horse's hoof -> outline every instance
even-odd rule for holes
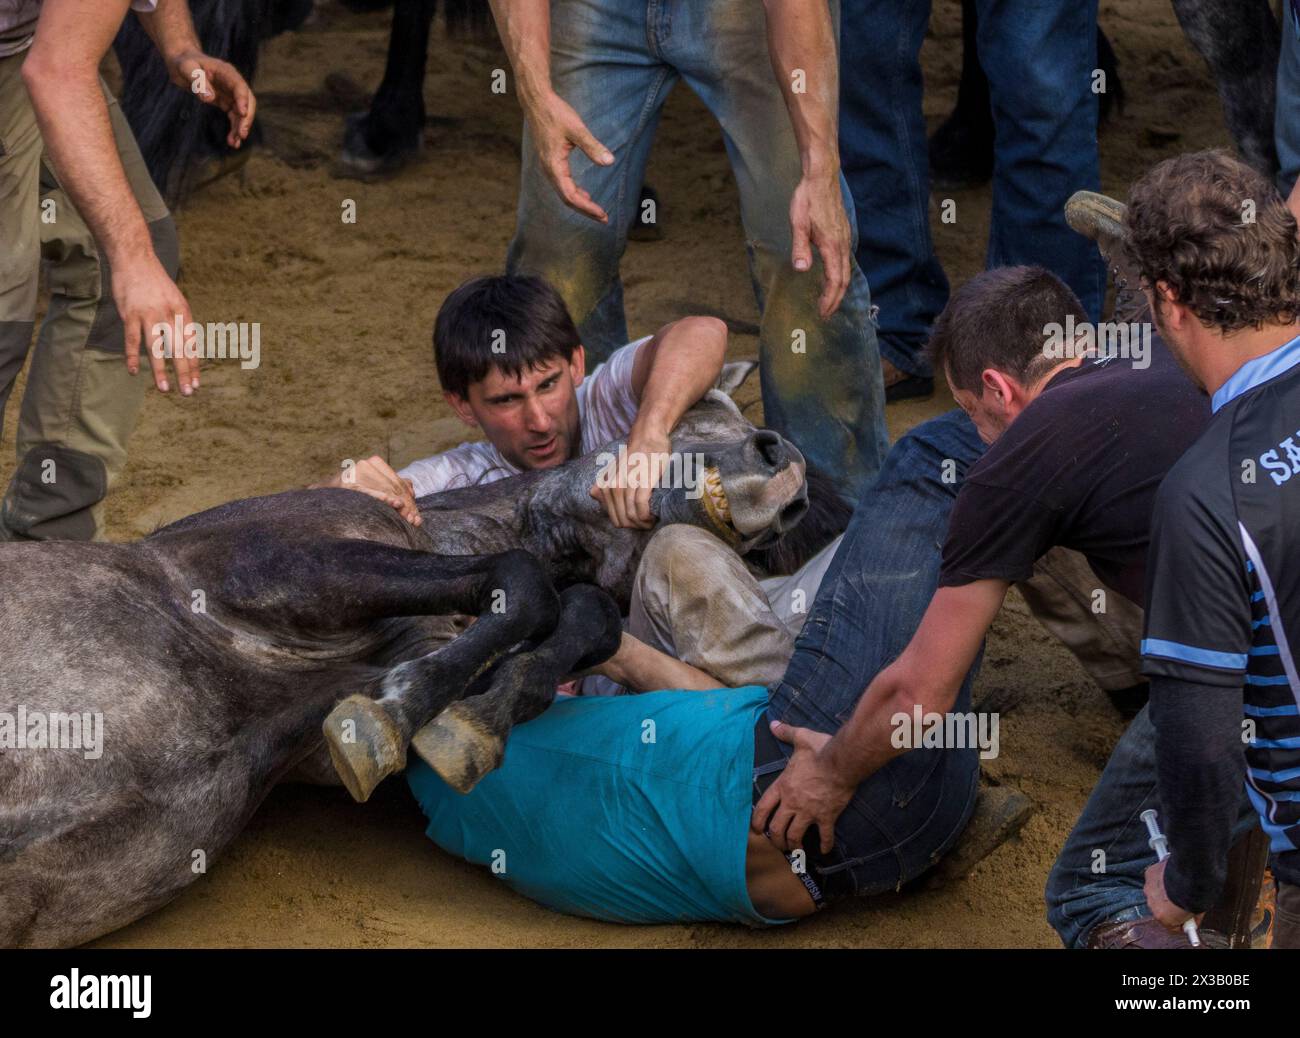
[[[344,139],[342,148],[332,170],[332,175],[337,178],[357,179],[366,182],[374,182],[394,175],[418,155],[421,145],[421,134],[418,129],[407,140],[393,141],[386,152],[376,152],[368,145],[364,128],[366,113],[355,113],[346,120]]]
[[[332,763],[340,779],[357,802],[365,802],[383,779],[405,768],[406,756],[400,731],[389,715],[375,701],[355,693],[341,701],[331,712],[324,723],[323,730]]]
[[[417,732],[410,742],[415,752],[441,776],[445,782],[460,793],[468,793],[482,777],[499,766],[504,756],[504,741],[489,731],[460,704],[455,702]]]

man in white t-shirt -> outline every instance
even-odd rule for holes
[[[649,492],[671,448],[669,435],[683,413],[717,383],[725,354],[727,330],[723,321],[707,317],[685,317],[618,349],[589,375],[576,328],[560,296],[544,279],[528,276],[475,277],[447,296],[433,328],[435,362],[446,401],[461,419],[487,437],[411,463],[398,473],[377,456],[348,467],[326,485],[354,488],[389,503],[411,522],[419,524],[418,497],[560,464],[626,437],[628,470],[599,481],[591,490],[616,526],[648,528],[654,525]],[[834,549],[829,547],[794,578],[778,578],[761,587],[732,550],[706,531],[674,524],[658,531],[648,544],[635,582],[628,627],[635,637],[605,670],[619,685],[642,688],[671,687],[672,663],[645,651],[645,643],[733,685],[777,679],[791,655],[798,624],[779,610],[797,583],[806,588],[800,599],[810,601]],[[648,455],[650,479],[637,479],[636,455]]]

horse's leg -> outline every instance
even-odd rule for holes
[[[541,564],[530,553],[518,550],[483,556],[443,556],[362,540],[317,539],[294,541],[249,537],[226,547],[207,541],[206,554],[222,571],[209,602],[214,618],[244,624],[287,644],[319,641],[322,637],[336,645],[357,637],[359,652],[372,653],[371,638],[376,620],[447,613],[479,616],[466,632],[442,648],[388,668],[375,686],[348,696],[327,716],[323,728],[334,767],[354,798],[364,801],[383,778],[403,768],[409,738],[444,706],[460,696],[473,680],[518,642],[548,634],[559,616],[559,600]]]
[[[340,163],[343,171],[352,175],[369,176],[391,172],[418,149],[425,121],[423,90],[431,25],[436,7],[436,0],[396,0],[394,9],[384,76],[368,112],[348,117]]]
[[[590,585],[577,585],[563,591],[560,620],[550,635],[533,649],[514,653],[497,668],[487,692],[454,702],[416,733],[410,745],[457,791],[467,793],[485,774],[498,767],[504,754],[505,740],[513,726],[535,718],[553,701],[556,686],[567,676],[603,661],[616,652],[622,632],[619,609],[608,594]]]
[[[1280,33],[1267,0],[1173,0],[1173,9],[1188,40],[1207,63],[1215,79],[1226,123],[1244,161],[1271,179],[1276,175],[1278,164],[1274,136],[1277,67],[1280,48]]]

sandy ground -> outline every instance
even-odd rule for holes
[[[439,398],[431,361],[429,329],[442,296],[469,274],[500,269],[514,222],[520,117],[514,98],[489,92],[491,70],[506,63],[495,47],[451,43],[436,29],[425,90],[430,116],[422,161],[390,182],[370,185],[330,178],[342,117],[321,88],[324,75],[337,69],[372,87],[381,76],[388,15],[352,15],[332,7],[308,30],[273,41],[264,52],[258,86],[269,143],[242,172],[201,192],[179,214],[186,291],[198,319],[262,323],[262,365],[254,371],[223,362],[207,367],[200,395],[188,402],[150,392],[124,481],[109,502],[110,535],[124,540],[221,501],[293,487],[334,471],[340,460],[378,450],[396,465],[460,441],[461,429]],[[484,871],[448,857],[422,835],[422,818],[401,781],[389,781],[367,805],[354,805],[342,790],[284,786],[274,792],[224,859],[168,908],[98,942],[110,946],[1055,946],[1041,900],[1047,871],[1122,727],[1117,715],[1067,653],[1037,626],[1014,594],[994,627],[976,697],[994,696],[1002,713],[1001,756],[985,767],[990,779],[1019,788],[1040,806],[1027,827],[958,885],[843,905],[810,920],[768,933],[721,925],[627,927],[562,917],[517,896]],[[732,321],[734,357],[754,356],[757,315],[746,272],[737,203],[718,129],[696,98],[680,87],[669,102],[648,176],[660,193],[664,241],[630,245],[624,264],[630,329],[637,335],[688,313],[715,312]],[[1208,74],[1179,31],[1167,0],[1111,0],[1101,11],[1120,58],[1129,106],[1102,134],[1103,188],[1119,195],[1147,164],[1176,151],[1229,143]],[[940,254],[954,283],[981,269],[987,228],[988,190],[957,193],[958,224],[933,222]],[[940,0],[924,56],[932,125],[950,109],[958,74],[958,5]],[[951,404],[938,398],[889,411],[894,436]],[[339,220],[345,198],[357,202],[356,225]],[[12,443],[14,406],[4,436]]]

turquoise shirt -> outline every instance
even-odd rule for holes
[[[708,691],[664,691],[628,696],[560,698],[535,720],[515,728],[509,736],[503,764],[466,795],[459,795],[418,758],[407,769],[408,783],[429,820],[427,835],[445,851],[489,867],[514,890],[562,912],[620,922],[659,923],[713,920],[759,924],[780,923],[757,913],[745,887],[747,837],[752,805],[753,730],[769,699],[762,686]]]

